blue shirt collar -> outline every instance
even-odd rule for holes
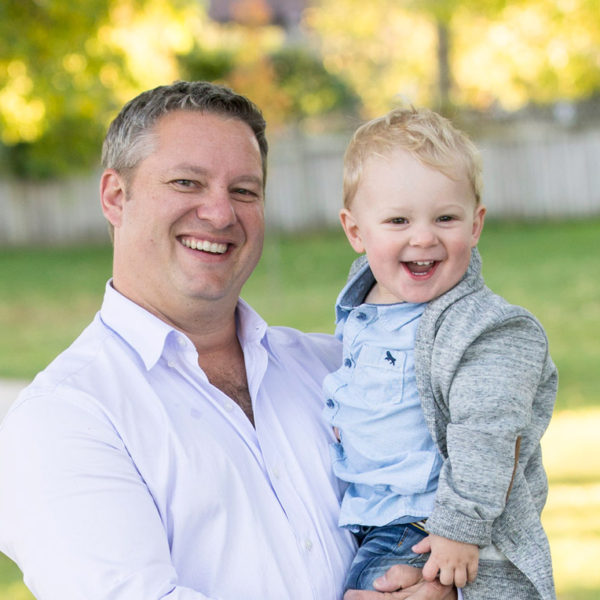
[[[366,296],[375,283],[375,279],[368,263],[365,257],[360,257],[356,263],[345,286],[341,291],[336,301],[336,322],[339,322],[342,317],[357,306],[363,303]]]

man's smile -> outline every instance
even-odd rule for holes
[[[228,244],[222,243],[211,242],[207,240],[203,240],[185,237],[181,237],[180,240],[182,244],[186,247],[194,250],[206,252],[214,254],[224,254],[228,248]]]

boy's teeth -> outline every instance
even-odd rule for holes
[[[427,266],[433,264],[434,261],[414,261],[413,260],[414,264],[421,266]]]

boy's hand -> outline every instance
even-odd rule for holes
[[[388,570],[385,575],[375,580],[374,587],[379,591],[349,590],[344,594],[344,600],[456,600],[457,596],[456,588],[452,586],[442,586],[438,580],[431,582],[425,582],[422,577],[420,569],[406,565],[395,565]]]
[[[462,588],[469,582],[474,581],[477,575],[478,565],[479,549],[476,545],[459,542],[431,534],[412,548],[417,553],[431,552],[430,557],[423,568],[423,578],[427,581],[434,581],[439,576],[439,581],[444,585],[454,585]]]

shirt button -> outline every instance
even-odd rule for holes
[[[327,399],[326,403],[327,407],[332,408],[334,408],[335,404],[333,400],[331,399]]]
[[[363,312],[360,312],[356,314],[356,319],[362,321],[367,319],[367,315]]]
[[[227,402],[224,407],[227,412],[231,412],[234,408],[234,407],[233,403],[229,402]]]
[[[186,345],[186,341],[184,337],[183,336],[179,336],[177,339],[177,345],[178,343],[179,347],[183,347]]]
[[[350,358],[346,358],[344,361],[344,365],[349,368],[350,367],[352,366],[352,362]]]
[[[304,540],[304,546],[305,550],[309,552],[312,550],[313,546],[313,544],[311,540],[307,538],[307,539]]]
[[[176,365],[174,361],[169,360],[167,363],[168,367],[171,368],[175,368]]]

